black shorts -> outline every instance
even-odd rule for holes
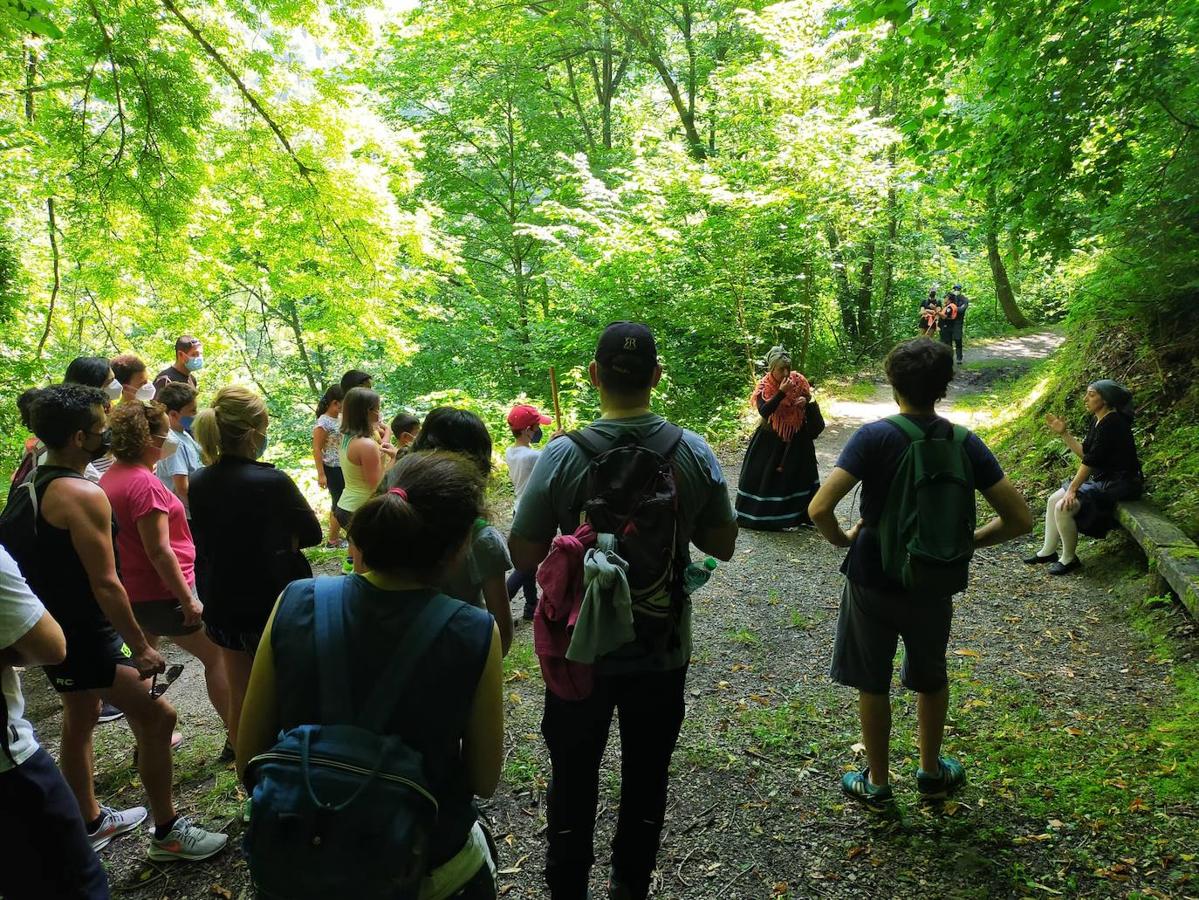
[[[191,625],[185,625],[183,612],[177,599],[167,599],[131,602],[131,608],[138,623],[144,631],[153,635],[167,637],[189,635],[197,632],[203,627],[202,623]]]
[[[342,508],[334,504],[333,512],[336,519],[342,528],[348,528],[352,517],[353,513]]]
[[[212,642],[225,649],[247,653],[253,656],[256,652],[262,637],[262,631],[242,628],[205,623],[206,634]]]
[[[131,659],[132,653],[123,640],[109,624],[99,626],[66,630],[67,656],[62,664],[42,667],[55,691],[59,693],[108,689],[113,685],[117,665],[135,667]]]
[[[882,694],[889,693],[898,641],[902,637],[905,652],[901,670],[901,683],[909,689],[921,693],[936,692],[947,685],[946,653],[953,611],[952,598],[912,598],[863,586],[847,579],[843,588],[830,676],[834,681],[867,693]]]
[[[338,502],[344,490],[345,484],[344,472],[340,466],[330,466],[326,465],[324,468],[328,490],[332,499],[333,508],[336,510]]]
[[[4,835],[5,853],[4,896],[10,900],[42,900],[49,898],[68,900],[106,900],[110,896],[106,874],[87,837],[75,798],[53,760],[45,750],[39,749],[17,768],[0,773],[0,834]]]

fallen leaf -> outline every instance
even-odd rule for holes
[[[856,742],[851,747],[851,751],[856,754],[861,753],[865,751],[865,745],[861,742]]]
[[[511,692],[508,698],[511,703],[515,704],[519,704],[523,702],[521,696],[515,692]]]
[[[1073,736],[1080,736],[1084,734],[1083,729],[1076,727],[1071,726],[1064,729],[1067,733]]]
[[[965,648],[954,649],[954,654],[961,657],[979,658],[981,654],[977,650]]]
[[[1049,827],[1055,829],[1060,829],[1064,827],[1064,823],[1060,820],[1056,819],[1050,819],[1048,822]]]
[[[219,884],[213,884],[210,888],[210,893],[215,896],[223,898],[223,900],[232,900],[232,893],[230,890]]]
[[[1142,798],[1138,797],[1131,802],[1129,809],[1130,812],[1143,812],[1148,810],[1148,806]]]
[[[847,854],[847,859],[852,860],[865,852],[867,848],[864,846],[858,845],[850,848]]]
[[[787,882],[778,882],[773,885],[772,892],[772,896],[778,897],[786,894],[789,890],[789,886]]]

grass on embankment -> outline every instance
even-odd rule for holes
[[[957,401],[959,405],[1000,411],[995,424],[982,430],[982,436],[1001,459],[1010,476],[1030,496],[1042,496],[1076,471],[1077,460],[1043,421],[1047,411],[1062,415],[1077,438],[1083,439],[1087,417],[1082,401],[1088,383],[1101,378],[1113,378],[1132,390],[1136,407],[1135,432],[1146,478],[1147,495],[1190,536],[1199,538],[1199,363],[1195,350],[1199,345],[1199,321],[1156,328],[1134,319],[1100,325],[1090,322],[1072,327],[1072,335],[1055,355],[1013,381],[999,381],[986,392]]]

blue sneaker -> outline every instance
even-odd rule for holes
[[[922,800],[941,800],[945,799],[965,784],[965,774],[963,765],[953,758],[942,756],[939,759],[940,772],[936,775],[930,775],[918,767],[916,776],[918,789]]]
[[[890,785],[880,786],[872,785],[869,780],[869,766],[860,771],[850,772],[843,775],[841,782],[842,792],[861,803],[869,809],[876,811],[888,811],[894,808],[893,793]]]

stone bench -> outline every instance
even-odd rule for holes
[[[1161,595],[1168,589],[1175,593],[1192,616],[1199,619],[1199,546],[1164,516],[1160,509],[1146,500],[1120,502],[1117,507],[1117,519],[1144,551],[1154,580],[1153,591]]]

